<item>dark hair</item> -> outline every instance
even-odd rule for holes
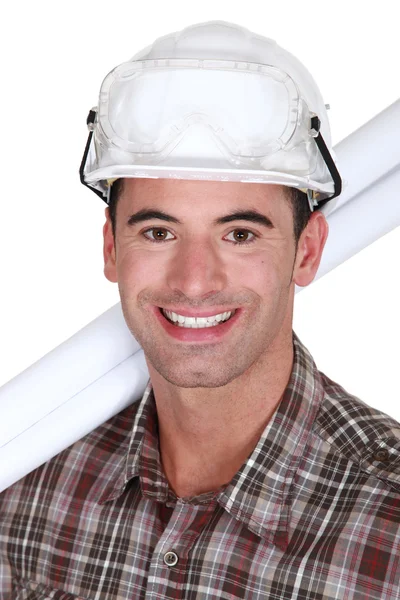
[[[123,178],[118,178],[111,186],[109,201],[109,213],[112,225],[112,229],[114,238],[115,240],[116,230],[116,214],[117,204],[123,190]]]
[[[300,237],[308,222],[312,213],[310,209],[306,194],[298,189],[290,187],[284,187],[286,193],[285,195],[287,200],[291,205],[293,214],[294,230],[294,236],[296,251]],[[123,188],[123,179],[121,178],[115,181],[112,185],[110,194],[109,209],[113,233],[115,239],[116,227],[116,211],[118,200],[121,195]]]
[[[308,223],[312,214],[307,197],[307,194],[296,188],[289,187],[285,187],[285,195],[292,208],[293,220],[293,232],[296,250],[297,252],[298,243],[301,235]]]

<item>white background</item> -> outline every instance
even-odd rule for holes
[[[1,210],[0,235],[1,268],[0,321],[0,386],[119,301],[117,287],[105,280],[102,270],[102,231],[105,204],[79,183],[78,170],[87,136],[86,117],[89,109],[96,104],[101,81],[112,68],[125,61],[157,37],[197,22],[217,19],[235,22],[275,40],[305,63],[320,86],[325,102],[329,104],[334,145],[400,97],[398,1],[381,0],[378,4],[365,1],[330,1],[275,2],[248,0],[241,2],[215,0],[147,2],[116,0],[107,2],[87,0],[75,4],[44,1],[9,3],[2,16]],[[313,355],[319,368],[358,397],[400,419],[400,394],[398,389],[399,285],[400,232],[398,228],[296,295],[294,329]],[[361,216],[354,228],[363,226]]]

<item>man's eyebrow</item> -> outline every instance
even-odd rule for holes
[[[215,225],[223,224],[238,220],[242,220],[256,223],[264,226],[270,229],[276,228],[272,222],[269,217],[261,213],[256,210],[252,209],[253,210],[241,210],[232,212],[225,216],[219,218],[214,221]]]
[[[269,217],[253,209],[251,210],[242,210],[234,211],[222,217],[215,219],[213,223],[215,225],[220,225],[238,220],[247,221],[259,224],[271,229],[275,228],[275,227]],[[183,224],[180,220],[175,217],[155,208],[150,208],[146,209],[142,209],[130,216],[127,222],[128,226],[132,226],[138,223],[149,220],[157,219],[176,224]]]
[[[130,216],[127,222],[127,225],[132,226],[138,223],[149,220],[156,219],[162,220],[178,224],[182,224],[177,218],[170,215],[160,210],[153,208],[149,208],[147,209],[142,209],[135,213]]]

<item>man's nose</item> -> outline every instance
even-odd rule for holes
[[[176,255],[171,259],[171,263],[168,267],[167,282],[170,288],[180,292],[191,298],[197,298],[212,294],[214,292],[220,292],[226,285],[227,279],[226,266],[219,250],[212,242],[198,239],[186,241],[181,245]]]

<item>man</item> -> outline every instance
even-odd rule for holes
[[[329,130],[322,100],[311,78],[297,61],[271,42],[235,26],[219,22],[199,25],[162,39],[116,70],[103,82],[99,105],[89,118],[90,133],[81,171],[82,180],[107,200],[104,246],[105,276],[118,284],[126,323],[144,350],[151,380],[142,399],[4,492],[0,501],[0,557],[3,598],[40,599],[165,598],[194,599],[230,598],[307,599],[312,600],[400,598],[399,582],[400,518],[400,427],[395,421],[363,404],[318,370],[311,356],[292,330],[294,287],[309,285],[317,271],[329,229],[318,207],[340,193],[340,178],[329,152]]]

